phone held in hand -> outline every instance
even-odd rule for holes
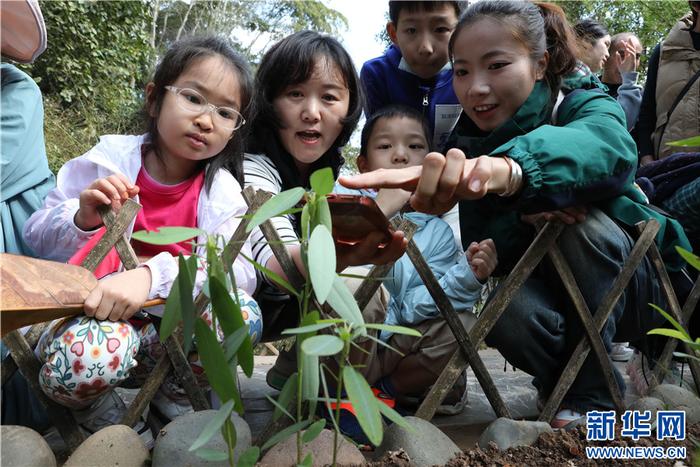
[[[361,241],[372,232],[380,232],[384,235],[383,244],[391,242],[393,229],[387,218],[373,199],[367,196],[339,194],[329,194],[328,199],[332,222],[333,237],[337,242],[353,244]]]

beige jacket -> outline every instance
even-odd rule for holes
[[[679,103],[667,121],[667,114],[676,98],[689,80],[700,68],[700,52],[694,49],[691,37],[688,31],[692,26],[691,14],[689,14],[676,24],[662,44],[658,72],[656,91],[656,129],[652,136],[654,147],[657,152],[656,158],[664,158],[675,152],[679,152],[679,148],[666,145],[669,142],[700,135],[700,79],[693,84]],[[700,147],[681,149],[685,151],[700,151]],[[662,130],[665,123],[667,128]]]

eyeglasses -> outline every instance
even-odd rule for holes
[[[192,113],[201,114],[205,112],[212,112],[215,123],[225,129],[231,130],[235,131],[245,124],[246,122],[240,112],[233,108],[224,106],[216,106],[209,103],[205,97],[195,90],[188,88],[181,88],[173,86],[165,86],[165,89],[176,94],[176,102],[181,109]]]

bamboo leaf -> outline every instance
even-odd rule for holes
[[[250,326],[246,325],[242,328],[240,328],[230,335],[224,339],[223,346],[227,362],[231,362],[232,358],[235,357],[238,350],[248,334]]]
[[[320,383],[319,378],[319,358],[315,355],[310,355],[302,352],[302,399],[309,401],[309,413],[315,413],[317,404],[314,399],[318,397]]]
[[[222,348],[219,344],[213,330],[207,324],[202,318],[197,318],[195,324],[195,332],[201,362],[212,388],[223,402],[227,402],[232,399],[234,400],[234,408],[238,413],[242,413],[243,407],[233,374],[228,365]]]
[[[256,446],[252,446],[241,454],[238,460],[238,467],[253,467],[257,462],[259,458],[260,454],[260,448]]]
[[[394,423],[412,432],[416,431],[411,424],[406,420],[397,412],[386,404],[375,398],[375,402],[381,414],[387,418]]]
[[[277,399],[276,409],[274,410],[272,419],[275,421],[286,411],[286,409],[296,397],[297,393],[297,389],[298,373],[295,372],[287,379]],[[287,413],[294,422],[294,417]]]
[[[186,227],[166,227],[157,228],[155,231],[149,231],[143,230],[132,233],[132,238],[141,242],[154,245],[169,245],[182,242],[202,235],[206,235],[206,232],[198,228]]]
[[[361,327],[365,325],[364,319],[353,295],[349,290],[347,286],[341,278],[335,275],[332,288],[326,300],[329,304],[341,318],[348,322],[354,327]],[[363,327],[362,335],[367,335]]]
[[[304,420],[294,424],[282,430],[271,437],[267,441],[261,448],[262,452],[266,450],[270,447],[278,443],[283,441],[297,432],[306,428],[310,424],[310,420]]]
[[[177,276],[172,286],[165,305],[159,333],[160,342],[163,343],[170,337],[182,318],[180,307],[180,300],[179,281]],[[182,270],[180,270],[177,275],[183,274]]]
[[[276,421],[281,415],[285,415],[289,418],[294,422],[296,420],[294,416],[284,407],[277,401],[272,397],[266,393],[265,398],[275,407],[274,414],[280,413],[276,418],[273,414],[273,421]]]
[[[193,255],[186,260],[180,252],[178,259],[180,272],[177,277],[179,293],[179,302],[183,325],[183,350],[186,356],[191,349],[194,326],[195,314],[196,316],[193,295],[194,279],[196,272],[196,257]]]
[[[688,262],[691,266],[700,271],[700,257],[692,253],[691,252],[680,247],[676,247],[676,249],[686,262]]]
[[[311,452],[309,452],[304,458],[300,464],[298,464],[298,467],[311,467],[313,463],[313,457]]]
[[[303,433],[302,438],[303,443],[309,443],[315,439],[321,432],[324,428],[326,424],[325,419],[320,419],[315,422]]]
[[[288,335],[301,334],[313,332],[326,328],[333,326],[334,323],[318,323],[316,324],[289,329],[285,329],[281,334],[284,335]]]
[[[300,299],[300,294],[295,290],[289,282],[280,276],[259,263],[250,258],[241,252],[240,255],[245,259],[251,263],[255,269],[256,269],[266,276],[275,283],[292,295]]]
[[[302,352],[308,355],[323,356],[332,356],[343,350],[343,341],[336,336],[323,334],[325,335],[318,335],[307,338],[302,343]]]
[[[308,238],[309,234],[311,215],[311,208],[309,203],[307,203],[302,207],[301,222],[301,227],[302,239]]]
[[[690,337],[682,326],[668,313],[656,305],[650,303],[649,305],[661,314],[668,321],[672,324],[674,328],[684,335],[685,338],[690,339]]]
[[[277,216],[281,213],[294,207],[303,197],[305,190],[299,186],[279,193],[268,200],[255,212],[246,228],[246,232],[250,232],[256,227],[273,217]]]
[[[372,323],[368,323],[363,326],[369,329],[376,329],[382,331],[386,331],[398,334],[402,334],[411,336],[420,337],[421,334],[418,330],[406,327],[401,326],[391,325]]]
[[[350,366],[343,367],[343,379],[345,388],[349,398],[355,410],[355,414],[360,426],[372,444],[377,446],[382,442],[383,434],[381,416],[373,393],[368,383],[355,369]]]
[[[232,299],[226,287],[215,276],[210,279],[210,290],[212,294],[212,308],[226,336],[231,335],[237,330],[245,327],[245,323],[241,314],[240,308],[236,302]],[[252,342],[247,332],[237,352],[238,361],[245,374],[251,378],[254,366],[253,359],[253,351]]]
[[[674,338],[683,341],[687,341],[684,334],[676,330],[664,328],[656,328],[656,329],[649,330],[647,334],[652,335],[661,335]]]
[[[225,452],[207,448],[201,448],[195,452],[197,456],[207,461],[212,462],[222,462],[228,460],[228,454]]]
[[[324,303],[329,293],[333,286],[333,282],[336,276],[335,268],[336,264],[335,245],[330,231],[324,225],[319,225],[314,228],[309,241],[308,252],[308,260],[309,274],[316,297],[320,303]]]
[[[324,196],[332,192],[335,182],[332,169],[329,167],[325,167],[312,173],[309,180],[312,189],[318,196]]]
[[[323,197],[317,201],[317,205],[316,212],[318,225],[324,225],[332,233],[332,220],[329,205],[327,198]]]
[[[700,146],[700,136],[696,136],[688,138],[674,141],[666,143],[670,146],[683,147],[695,147]]]
[[[219,432],[225,421],[229,419],[234,406],[234,400],[229,400],[221,407],[206,425],[193,444],[190,446],[189,451],[195,451],[205,445],[215,434]]]
[[[237,434],[233,422],[228,417],[224,422],[223,426],[221,430],[222,436],[228,447],[230,451],[234,451],[237,441]]]

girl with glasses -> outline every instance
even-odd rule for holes
[[[57,186],[47,197],[44,207],[29,218],[24,231],[26,241],[41,257],[79,264],[105,231],[97,209],[106,205],[118,209],[129,198],[143,205],[126,234],[142,230],[154,231],[163,226],[197,227],[208,233],[221,235],[226,242],[231,237],[247,208],[241,194],[242,135],[239,129],[244,123],[253,87],[248,64],[223,40],[209,36],[174,43],[157,67],[153,80],[146,87],[145,109],[147,132],[142,135],[111,135],[102,137],[99,143],[85,154],[66,163],[59,172]],[[154,352],[162,352],[154,326],[146,314],[135,325],[129,322],[147,299],[167,297],[178,271],[178,255],[205,254],[205,236],[196,239],[196,245],[189,241],[163,246],[148,245],[131,240],[137,256],[150,258],[134,270],[124,271],[114,249],[98,267],[95,274],[101,279],[84,303],[85,315],[52,324],[42,337],[38,347],[44,364],[41,374],[41,384],[47,396],[74,409],[96,410],[136,364],[137,352],[145,363],[155,361]],[[261,332],[256,303],[249,297],[257,287],[253,267],[240,256],[233,265],[239,295],[254,341]],[[168,399],[183,404],[161,404],[161,411],[168,419],[188,410],[183,391],[173,382],[168,382],[160,389]],[[118,422],[118,410],[100,410],[109,414],[101,423]],[[197,273],[195,294],[202,285],[204,274]],[[251,248],[247,243],[241,253],[251,255]],[[148,373],[147,364],[137,368]]]

